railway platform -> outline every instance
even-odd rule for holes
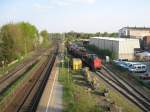
[[[52,70],[51,76],[49,78],[46,86],[42,95],[36,111],[37,112],[62,112],[62,102],[63,88],[61,84],[57,81],[59,72],[59,67],[57,66],[59,63],[58,59],[57,57],[56,62]]]

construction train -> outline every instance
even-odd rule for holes
[[[74,44],[68,44],[67,47],[68,52],[72,55],[77,58],[80,58],[84,63],[88,65],[91,70],[98,70],[102,68],[102,61],[96,54],[92,54],[88,53],[88,51],[83,47],[78,46],[80,45]]]

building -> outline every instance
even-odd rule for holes
[[[143,38],[143,42],[142,45],[144,46],[141,46],[145,49],[143,50],[150,50],[150,36],[146,36]]]
[[[120,29],[118,33],[119,35],[119,37],[122,37],[125,38],[123,37],[127,38],[125,37],[130,38],[136,38],[143,39],[143,37],[148,36],[150,36],[150,28],[142,27],[125,27],[121,29]]]
[[[102,49],[107,49],[115,53],[117,58],[125,58],[131,60],[135,59],[134,58],[134,49],[136,48],[140,48],[140,46],[139,39],[122,38],[118,38],[104,37],[92,37],[94,38],[90,38],[90,45],[94,45],[99,48]]]

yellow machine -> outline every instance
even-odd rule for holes
[[[72,63],[72,69],[74,70],[78,70],[82,69],[82,63],[81,59],[77,58],[73,58],[72,61],[71,65]]]

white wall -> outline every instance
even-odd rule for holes
[[[90,44],[94,45],[101,49],[107,49],[114,52],[118,58],[126,58],[130,60],[134,59],[134,49],[136,48],[140,48],[139,40],[137,39],[128,39],[112,38],[98,37],[100,38],[96,37],[98,38],[91,38],[90,40]]]

